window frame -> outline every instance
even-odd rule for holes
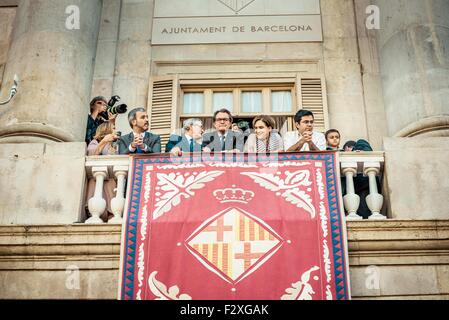
[[[213,116],[213,94],[216,92],[222,92],[233,93],[233,108],[232,113],[234,117],[249,117],[261,114],[257,112],[243,112],[242,103],[242,92],[249,92],[260,91],[262,95],[262,113],[266,115],[277,116],[294,116],[298,105],[298,101],[296,84],[293,82],[291,83],[272,83],[260,84],[210,85],[181,85],[180,109],[181,111],[177,118],[200,117],[204,118]],[[192,114],[188,114],[184,113],[184,93],[203,93],[204,97],[204,113]],[[279,91],[290,91],[292,98],[292,110],[289,112],[272,112],[272,92],[277,92]]]

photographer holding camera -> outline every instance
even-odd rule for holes
[[[113,96],[109,102],[102,96],[97,96],[91,101],[90,106],[90,114],[88,117],[86,134],[85,141],[88,146],[93,139],[95,135],[97,129],[102,123],[109,122],[115,124],[117,114],[122,114],[127,112],[127,106],[124,104],[117,106],[114,105],[120,100],[120,96]]]

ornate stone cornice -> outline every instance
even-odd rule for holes
[[[348,222],[348,242],[350,262],[350,266],[377,265],[395,265],[444,264],[449,263],[449,220],[439,221],[423,221],[387,220],[385,221],[354,221]]]
[[[80,225],[56,226],[0,226],[0,270],[11,269],[31,269],[66,268],[67,264],[71,262],[83,268],[90,269],[118,269],[119,263],[121,232],[121,225]],[[449,264],[449,220],[439,221],[422,221],[386,220],[384,221],[347,221],[349,254],[351,266],[400,264],[405,265],[428,264]]]

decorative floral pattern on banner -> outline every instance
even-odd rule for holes
[[[126,300],[277,300],[341,300],[350,298],[343,212],[339,200],[339,183],[335,153],[294,153],[269,156],[235,154],[230,160],[228,156],[188,157],[173,160],[165,156],[151,157],[137,156],[133,158],[132,178],[128,192],[129,203],[123,232],[120,298]]]

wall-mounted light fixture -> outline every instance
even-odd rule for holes
[[[2,102],[0,102],[0,105],[5,105],[9,103],[13,98],[16,94],[18,90],[17,91],[19,80],[19,79],[17,75],[15,75],[14,78],[14,83],[11,89],[10,88],[10,93],[9,97],[6,101]]]

